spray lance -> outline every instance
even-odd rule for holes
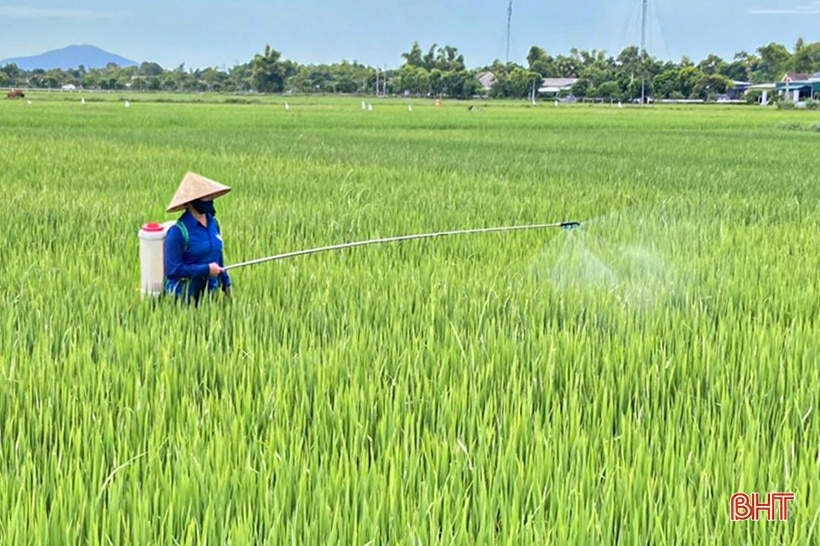
[[[234,264],[224,267],[225,270],[229,270],[265,262],[278,260],[328,251],[339,250],[361,246],[396,242],[417,239],[442,237],[452,235],[509,231],[551,228],[562,228],[565,232],[580,227],[580,222],[569,221],[549,224],[538,224],[484,228],[471,229],[399,236],[345,243],[328,246],[290,252]]]

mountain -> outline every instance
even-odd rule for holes
[[[64,48],[50,51],[34,56],[7,59],[0,61],[0,67],[12,63],[24,70],[57,68],[67,70],[75,69],[82,65],[87,69],[96,68],[104,68],[109,63],[115,63],[121,67],[132,66],[138,66],[138,63],[90,45],[72,45]]]

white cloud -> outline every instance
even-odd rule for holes
[[[748,10],[747,13],[753,15],[820,15],[820,1],[813,1],[790,8],[752,9]]]
[[[7,18],[15,19],[32,18],[48,18],[97,19],[114,17],[120,15],[119,13],[95,11],[90,10],[74,9],[38,8],[23,6],[0,6],[0,19]]]

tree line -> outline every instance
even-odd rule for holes
[[[782,44],[770,43],[751,53],[740,50],[729,60],[713,54],[696,63],[686,56],[677,62],[660,60],[632,45],[614,57],[604,51],[571,49],[568,54],[551,55],[541,46],[531,46],[525,64],[494,62],[485,66],[468,68],[462,55],[455,46],[434,44],[424,51],[417,42],[400,56],[404,62],[398,67],[384,69],[347,61],[331,64],[305,65],[283,58],[281,53],[268,45],[250,61],[228,68],[186,69],[183,64],[167,70],[155,62],[143,62],[139,66],[121,67],[112,63],[104,68],[40,69],[25,71],[12,64],[0,67],[0,87],[25,87],[58,89],[69,83],[84,89],[182,92],[279,93],[317,93],[468,98],[479,96],[499,98],[528,98],[544,78],[577,78],[569,93],[574,96],[626,100],[641,96],[642,86],[646,95],[661,99],[705,98],[730,91],[736,81],[763,83],[780,81],[786,72],[813,74],[820,71],[820,42],[807,43],[800,37],[791,50]],[[479,80],[479,75],[493,73],[487,90]]]

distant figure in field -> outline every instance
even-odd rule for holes
[[[216,212],[213,205],[213,200],[229,192],[231,188],[192,172],[188,172],[183,179],[166,212],[184,211],[175,225],[168,230],[164,244],[165,294],[176,296],[187,301],[193,300],[196,306],[203,295],[212,295],[220,286],[227,297],[231,296],[231,280],[224,268],[223,241],[220,228],[215,218]]]
[[[7,94],[7,98],[10,99],[21,98],[25,98],[25,94],[22,90],[18,89],[11,89]]]

